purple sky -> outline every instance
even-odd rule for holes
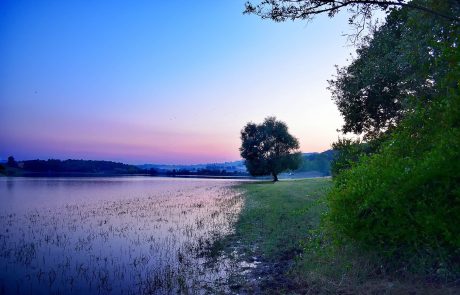
[[[340,35],[349,31],[346,14],[332,19],[320,17],[309,23],[301,22],[275,23],[261,20],[255,16],[242,15],[245,0],[193,1],[35,1],[2,0],[0,4],[0,149],[0,160],[12,154],[18,159],[51,158],[103,159],[134,163],[197,163],[239,160],[239,132],[248,121],[261,122],[266,116],[275,116],[288,124],[291,133],[300,139],[302,152],[325,151],[337,137],[342,121],[327,89],[327,80],[335,73],[334,64],[345,65],[352,49],[346,46],[346,38]]]

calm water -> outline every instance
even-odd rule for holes
[[[226,290],[225,282],[232,266],[230,261],[222,258],[210,263],[205,255],[214,241],[230,233],[242,205],[242,198],[239,192],[232,188],[234,181],[140,177],[115,177],[111,178],[0,178],[0,294],[104,294],[108,293],[125,294],[212,293]]]

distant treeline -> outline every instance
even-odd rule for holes
[[[108,161],[78,160],[65,160],[63,161],[55,159],[50,159],[48,160],[30,160],[18,162],[16,168],[24,174],[30,173],[47,174],[98,174],[107,175],[138,174],[146,173],[145,171],[133,165],[126,164]]]
[[[132,165],[109,161],[79,160],[60,160],[56,159],[15,161],[14,157],[9,157],[7,162],[0,165],[0,174],[11,176],[99,176],[122,175],[133,175],[170,176],[248,176],[249,174],[243,170],[236,170],[233,166],[226,167],[215,165],[209,165],[204,168],[194,168],[193,166],[174,169],[163,169],[159,167],[152,167],[148,169]],[[302,163],[300,168],[294,172],[309,172],[313,171],[321,173],[324,177],[331,174],[331,163],[336,153],[332,149],[321,153],[304,154]]]
[[[125,175],[140,175],[163,176],[198,176],[202,175],[209,176],[246,176],[246,173],[225,171],[225,169],[199,169],[191,171],[186,169],[179,169],[167,170],[151,168],[152,169],[142,169],[136,166],[132,165],[109,161],[77,160],[66,160],[62,161],[57,159],[42,160],[38,160],[15,161],[14,157],[9,157],[7,162],[0,165],[0,174],[11,176],[102,176]]]
[[[173,170],[163,171],[163,173],[167,176],[249,176],[249,174],[248,173],[233,171],[228,171],[224,169],[199,169],[195,170],[179,169],[178,170],[174,169]]]
[[[331,175],[331,163],[336,155],[336,151],[332,150],[327,150],[327,151],[320,153],[304,154],[302,163],[299,169],[294,172],[306,172],[315,171],[320,172],[323,176],[327,176]]]

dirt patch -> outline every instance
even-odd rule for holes
[[[287,272],[293,265],[297,252],[287,253],[278,261],[271,261],[264,258],[257,245],[253,245],[249,248],[238,241],[231,241],[222,251],[224,255],[232,261],[232,267],[228,282],[228,290],[236,294],[277,294],[288,291],[292,292],[299,287],[288,277]]]

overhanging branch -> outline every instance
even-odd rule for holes
[[[287,19],[306,19],[311,16],[323,13],[327,13],[330,17],[341,9],[341,8],[361,5],[366,6],[377,6],[383,9],[386,9],[391,6],[396,7],[406,7],[422,11],[451,21],[460,22],[460,17],[451,15],[419,5],[413,3],[400,0],[393,1],[389,0],[351,0],[347,1],[325,0],[264,0],[255,6],[249,2],[246,3],[245,13],[253,13],[265,18],[270,18],[276,21],[283,21]],[[263,12],[266,6],[270,7],[269,12]]]

